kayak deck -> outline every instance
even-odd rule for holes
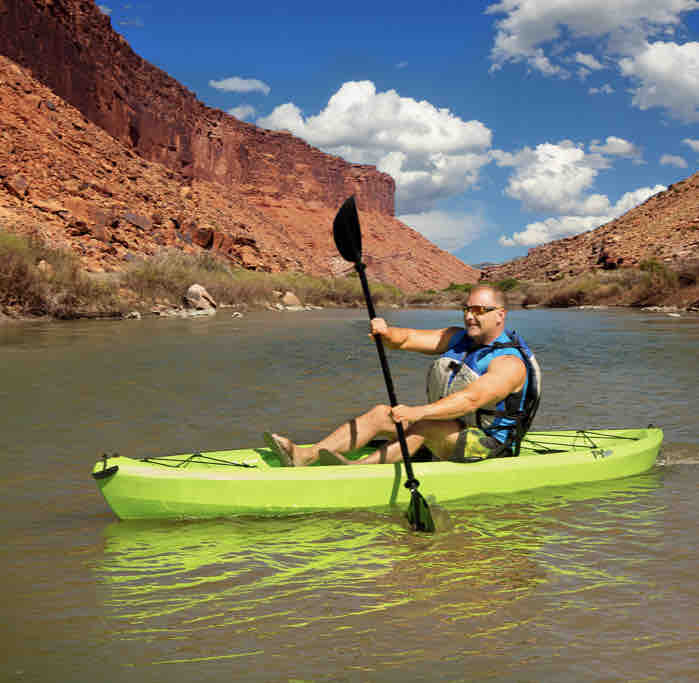
[[[316,465],[300,468],[282,467],[270,448],[218,451],[148,458],[139,460],[118,456],[105,457],[94,465],[93,475],[106,501],[120,519],[209,518],[239,514],[284,513],[326,509],[366,508],[408,503],[410,492],[404,487],[405,475],[402,464],[343,466]],[[442,503],[484,493],[503,494],[543,487],[613,479],[642,473],[654,466],[662,441],[662,430],[655,428],[648,429],[532,432],[523,440],[519,457],[494,458],[475,463],[413,462],[413,469],[422,493]],[[350,455],[358,457],[373,450],[366,448]]]

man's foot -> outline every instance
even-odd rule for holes
[[[279,458],[281,466],[288,467],[293,466],[298,467],[312,465],[318,458],[315,448],[300,447],[296,446],[292,441],[285,437],[269,432],[264,432],[263,436],[266,444],[275,454]]]
[[[295,465],[293,457],[293,445],[289,440],[267,431],[266,430],[263,434],[264,441],[268,448],[278,457],[281,466],[286,467],[290,467]]]

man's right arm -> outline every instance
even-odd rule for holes
[[[443,353],[447,350],[451,336],[463,328],[451,327],[433,330],[426,330],[388,326],[383,318],[373,318],[371,322],[371,331],[370,336],[380,335],[385,344],[390,348],[412,351],[434,355]]]

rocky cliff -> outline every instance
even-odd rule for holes
[[[440,249],[394,218],[394,179],[370,166],[355,165],[321,152],[288,133],[267,131],[205,106],[174,79],[136,55],[91,0],[0,0],[0,53],[10,59],[0,59],[0,227],[36,232],[77,252],[89,270],[120,270],[132,258],[150,255],[165,247],[212,250],[247,268],[271,271],[296,269],[322,276],[343,271],[330,236],[333,215],[346,196],[354,193],[359,208],[371,276],[412,291],[477,280],[478,272]]]
[[[481,274],[483,279],[498,280],[510,277],[525,280],[557,280],[592,270],[609,270],[638,265],[645,260],[655,260],[678,270],[699,260],[699,172],[672,185],[666,190],[655,195],[617,219],[588,232],[555,241],[530,249],[526,256],[501,265],[486,267]]]
[[[159,162],[185,179],[207,180],[236,187],[239,194],[253,198],[269,196],[274,199],[290,197],[335,208],[350,194],[355,194],[359,209],[393,215],[394,181],[389,175],[377,171],[374,167],[355,165],[325,154],[287,133],[265,130],[204,106],[195,96],[175,80],[134,53],[124,39],[112,29],[109,17],[101,13],[92,0],[0,0],[0,53],[30,70],[32,75],[77,109],[88,119],[146,159]]]
[[[158,162],[149,161],[138,155],[130,144],[116,140],[13,61],[0,56],[0,229],[36,234],[48,242],[75,251],[89,271],[120,270],[132,260],[150,256],[167,247],[186,251],[211,250],[246,268],[265,271],[296,270],[323,276],[342,274],[347,264],[339,259],[332,240],[332,221],[337,207],[330,208],[318,199],[312,200],[279,191],[253,195],[241,193],[238,187],[196,178],[182,179],[181,175]],[[407,292],[446,287],[452,282],[477,281],[478,273],[386,213],[360,210],[369,277],[395,283]]]

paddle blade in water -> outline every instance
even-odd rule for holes
[[[435,531],[435,525],[427,502],[421,494],[415,488],[411,492],[411,500],[407,511],[406,516],[410,525],[414,530],[432,533]]]
[[[357,263],[361,260],[361,254],[362,250],[360,226],[354,196],[351,196],[344,202],[336,215],[333,224],[333,234],[336,246],[342,257],[347,261]]]

